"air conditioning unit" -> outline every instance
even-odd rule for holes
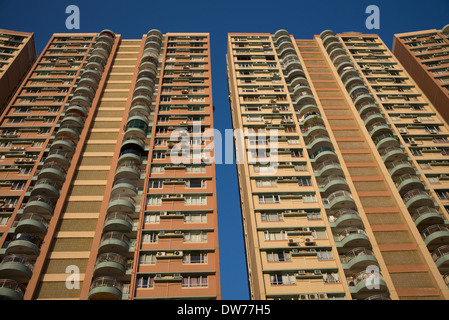
[[[178,234],[182,234],[182,231],[181,230],[177,230],[173,233]]]
[[[177,256],[182,256],[183,255],[183,251],[174,251],[174,255]]]
[[[327,294],[323,293],[322,293],[318,295],[320,300],[328,299],[328,298]]]
[[[156,256],[161,257],[159,256],[164,256],[167,254],[164,252],[157,252]]]
[[[305,270],[298,270],[298,275],[305,275],[306,274]]]
[[[306,294],[300,294],[299,296],[299,300],[309,300],[309,296]]]
[[[430,130],[429,133],[432,134],[437,134],[437,131],[435,130]]]
[[[322,275],[322,274],[321,270],[314,270],[314,274],[317,275]]]
[[[318,295],[316,294],[309,294],[309,300],[317,300],[318,299]]]
[[[161,216],[165,216],[169,214],[168,213],[166,210],[165,212],[161,212],[160,214]]]

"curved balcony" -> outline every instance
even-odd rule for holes
[[[340,74],[346,70],[349,70],[350,68],[354,68],[354,64],[349,60],[345,60],[347,61],[342,61],[341,63],[336,66],[337,73]],[[341,45],[337,47],[343,47],[343,45],[339,44]]]
[[[121,150],[122,151],[126,149],[133,149],[139,151],[141,154],[145,149],[145,141],[140,137],[136,135],[128,135],[130,136],[125,136],[122,143]]]
[[[125,127],[125,137],[137,137],[141,139],[141,140],[146,139],[149,126],[148,125],[148,121],[146,122],[136,117],[131,117],[133,118],[129,119]]]
[[[336,66],[343,62],[350,61],[349,55],[345,53],[335,56],[332,60],[333,64]]]
[[[337,191],[331,194],[326,198],[323,198],[323,204],[325,205],[326,209],[333,209],[350,208],[355,207],[355,203],[352,196],[350,192],[342,190],[341,191]]]
[[[100,80],[101,80],[102,74],[102,73],[96,70],[90,69],[85,69],[81,74],[81,76],[79,84],[80,84],[87,79],[92,79],[96,84],[97,87]]]
[[[281,65],[282,63],[283,68],[290,69],[295,67],[299,67],[302,68],[302,66],[298,58],[291,58],[295,56],[296,55],[290,54],[283,59]]]
[[[148,38],[145,42],[144,51],[150,49],[154,49],[152,50],[159,51],[160,53],[161,48],[161,44],[160,42],[149,39]]]
[[[132,105],[140,104],[146,106],[150,107],[152,104],[152,98],[150,95],[141,93],[140,94],[133,96],[132,103]]]
[[[60,165],[56,163],[44,163],[38,175],[38,179],[49,179],[55,181],[63,181],[65,178],[66,172],[64,168]]]
[[[327,48],[331,42],[332,43],[335,42],[340,43],[339,39],[334,35],[332,34],[327,34],[326,36],[322,38],[322,41],[323,45],[326,49],[327,51]]]
[[[363,271],[354,276],[347,278],[350,291],[352,295],[355,299],[366,299],[373,296],[374,294],[388,296],[388,289],[386,283],[383,279],[382,274],[378,273]]]
[[[324,121],[323,121],[320,113],[319,112],[311,111],[312,112],[305,113],[302,119],[298,119],[298,120],[300,123],[300,125],[307,126],[309,125],[309,122],[313,122],[324,123]],[[309,135],[310,137],[310,134]]]
[[[391,176],[393,177],[396,176],[400,176],[405,174],[409,174],[411,175],[415,174],[416,170],[415,169],[408,161],[398,160],[387,164],[387,167]]]
[[[316,105],[316,102],[314,96],[311,94],[310,94],[304,93],[306,94],[302,94],[297,97],[294,98],[292,102],[293,102],[294,105],[300,105],[311,104]]]
[[[371,137],[374,138],[378,136],[379,135],[384,134],[391,133],[391,129],[390,128],[386,123],[385,121],[380,121],[374,123],[368,127],[367,128],[368,131]]]
[[[161,46],[162,44],[162,38],[160,36],[153,34],[149,35],[148,34],[145,41],[148,42],[156,42],[160,44]]]
[[[141,69],[139,70],[138,74],[138,78],[146,77],[151,78],[155,81],[156,81],[157,75],[157,70],[153,69],[155,68],[151,68],[147,67],[149,68]],[[147,63],[146,61],[145,63]]]
[[[48,226],[48,221],[44,217],[39,214],[35,213],[27,213],[21,215],[17,225],[15,231],[19,233],[27,233],[31,234],[40,233],[45,234],[47,230]]]
[[[152,42],[150,43],[145,45],[144,51],[141,59],[141,63],[144,64],[148,64],[148,68],[149,67],[153,70],[157,67],[159,60],[158,60],[160,48],[157,47],[156,42]],[[152,75],[151,78],[155,78]],[[156,45],[151,45],[154,44]]]
[[[105,29],[100,32],[100,36],[104,36],[103,35],[107,36],[112,40],[114,40],[116,36],[114,32],[108,29]]]
[[[368,266],[374,265],[378,265],[378,262],[372,250],[362,247],[358,247],[351,250],[339,257],[342,263],[344,269],[351,270],[366,270]]]
[[[75,151],[76,145],[75,141],[71,139],[67,138],[59,137],[60,138],[55,138],[51,145],[50,146],[50,151],[57,150],[71,154]]]
[[[127,261],[126,258],[119,254],[109,252],[107,253],[100,254],[97,258],[94,270],[94,276],[109,276],[116,277],[124,275],[126,271],[126,265]]]
[[[78,141],[81,131],[81,128],[78,128],[74,126],[65,125],[61,125],[58,130],[55,137],[58,138],[65,138],[70,139],[76,141]]]
[[[87,109],[89,109],[91,105],[91,101],[88,97],[81,95],[76,95],[78,96],[73,96],[70,101],[70,104],[74,104],[79,105]]]
[[[355,86],[364,86],[364,83],[361,77],[352,73],[347,72],[344,78],[342,78],[342,80],[346,88],[349,88]]]
[[[153,89],[155,85],[155,81],[152,78],[148,77],[140,77],[140,78],[136,80],[136,82],[135,86],[138,87],[148,87],[152,89]]]
[[[394,179],[394,182],[398,190],[401,195],[413,189],[419,189],[424,190],[424,186],[422,182],[418,176],[409,174],[405,174],[405,175],[398,176],[400,177]]]
[[[31,191],[31,195],[34,196],[38,195],[45,196],[51,198],[55,198],[59,196],[60,185],[53,180],[48,179],[44,178],[45,179],[38,179],[33,188]]]
[[[132,197],[123,195],[116,195],[112,197],[111,198],[108,205],[108,212],[118,211],[123,212],[127,212],[131,213],[135,211],[136,206],[136,202],[135,201]]]
[[[118,164],[115,175],[115,180],[126,179],[133,180],[140,179],[141,170],[137,163],[136,163],[132,161],[126,161],[119,164]]]
[[[407,159],[407,156],[401,147],[389,147],[384,149],[379,149],[379,152],[382,157],[382,159],[385,163],[387,162],[404,161]]]
[[[143,122],[147,124],[149,123],[149,119],[146,113],[135,110],[133,110],[129,112],[128,118],[128,122],[135,119],[141,120]]]
[[[92,56],[102,56],[105,60],[103,61],[107,61],[109,56],[109,52],[103,48],[97,48],[99,47],[92,49]]]
[[[435,250],[435,249],[443,244],[445,244],[449,243],[449,228],[442,224],[435,224],[437,225],[432,225],[428,227],[421,232],[421,235],[425,243],[429,250]]]
[[[442,245],[434,250],[432,253],[432,257],[436,265],[440,272],[448,272],[449,270],[449,245]]]
[[[87,85],[82,85],[78,84],[78,85],[74,92],[74,97],[79,95],[82,96],[87,97],[91,102],[95,95],[95,89]]]
[[[327,134],[327,131],[325,125],[322,120],[322,119],[318,117],[309,122],[312,122],[310,123],[306,123],[302,126],[301,131],[302,132],[304,137],[316,135],[322,135]]]
[[[109,232],[114,231],[118,232],[127,233],[131,232],[133,227],[133,221],[126,213],[122,212],[112,212],[107,214],[103,228],[103,232]]]
[[[9,243],[6,249],[6,254],[14,254],[25,255],[35,257],[39,255],[40,250],[40,246],[42,242],[42,239],[36,236],[31,235],[26,233],[17,233]]]
[[[445,25],[441,30],[441,33],[445,35],[447,38],[449,35],[449,24]]]
[[[56,149],[50,151],[45,159],[46,164],[47,163],[51,163],[53,162],[58,164],[64,168],[65,169],[67,169],[70,163],[70,158],[71,160],[72,153],[61,151]]]
[[[296,100],[297,99],[303,95],[313,95],[311,89],[308,84],[297,84],[293,89],[291,93],[292,99],[292,100]]]
[[[141,95],[146,95],[150,97],[152,97],[154,93],[153,88],[153,87],[146,86],[140,85],[141,86],[136,86],[133,93],[135,97],[136,96]],[[147,78],[141,78],[144,79],[149,79]]]
[[[427,206],[431,207],[434,205],[434,201],[428,194],[428,193],[422,190],[416,189],[412,189],[414,190],[409,191],[403,196],[403,200],[407,208],[407,209],[423,207],[423,206]]]
[[[118,300],[122,299],[122,295],[123,285],[119,281],[112,277],[108,277],[104,276],[104,277],[95,278],[92,282],[88,296],[89,300]]]
[[[3,300],[21,300],[23,299],[24,291],[23,287],[21,283],[14,280],[8,279],[0,279],[0,299]]]
[[[359,247],[370,247],[371,245],[368,237],[363,229],[356,227],[348,227],[341,232],[337,234],[336,239],[336,243],[339,248],[344,249],[351,249]]]
[[[336,57],[340,55],[344,55],[346,54],[346,50],[342,47],[337,47],[339,48],[335,48],[329,51],[328,54],[331,60],[335,59]]]
[[[118,164],[120,164],[131,161],[132,162],[137,164],[141,164],[142,160],[142,154],[141,152],[130,148],[131,149],[124,149],[120,154],[120,156],[118,160]]]
[[[328,147],[324,147],[316,150],[313,154],[309,154],[310,159],[317,164],[322,163],[326,161],[337,162],[338,158],[336,154],[333,149],[333,148]]]
[[[344,190],[349,191],[349,187],[346,181],[344,176],[336,175],[330,175],[332,176],[328,176],[325,178],[320,180],[318,184],[321,193],[323,197],[327,197],[330,194],[336,191],[340,190]]]
[[[128,237],[124,234],[116,231],[111,231],[113,232],[108,232],[103,235],[100,242],[99,249],[100,253],[112,252],[122,254],[126,254],[129,250],[130,241]]]
[[[115,181],[111,191],[111,195],[115,195],[120,194],[130,196],[136,196],[138,191],[134,181],[129,179],[124,178],[126,179],[120,179]]]
[[[136,104],[134,105],[132,105],[130,109],[130,113],[134,112],[138,112],[144,115],[149,119],[153,115],[153,111],[150,106]]]
[[[322,177],[334,175],[343,175],[343,171],[340,164],[338,162],[326,160],[318,164],[314,171],[316,176],[318,177]]]
[[[99,41],[94,44],[94,48],[101,48],[105,50],[110,54],[110,53],[112,49],[112,44],[106,41]]]
[[[333,213],[328,216],[328,219],[332,227],[344,228],[353,227],[363,227],[363,223],[357,211],[353,209],[349,208],[343,208],[333,212]]]
[[[317,150],[322,147],[326,148],[332,148],[333,145],[328,135],[315,135],[315,136],[309,137],[308,138],[306,143],[307,147],[310,151],[312,154]]]
[[[50,199],[46,197],[42,196],[32,196],[34,197],[30,197],[26,204],[26,205],[23,210],[23,213],[37,213],[46,216],[51,216],[53,212],[54,208],[54,202]]]
[[[362,118],[363,120],[366,116],[367,118],[368,113],[372,114],[373,113],[380,113],[380,110],[378,106],[374,103],[368,103],[370,102],[366,103],[365,103],[357,105],[358,112],[359,114]]]
[[[394,147],[400,147],[400,144],[398,140],[391,134],[385,133],[373,138],[373,142],[374,142],[378,150],[380,149],[384,149]]]
[[[152,36],[153,36],[153,35],[158,37],[158,38],[162,39],[163,36],[160,30],[156,29],[152,29],[147,32],[147,37]]]
[[[309,85],[308,82],[307,78],[306,78],[302,76],[298,76],[300,77],[295,77],[290,83],[290,89],[291,87],[293,92],[296,87],[297,86]]]
[[[85,118],[88,116],[89,110],[86,108],[85,107],[72,104],[67,108],[66,113],[67,114],[76,114],[84,118]]]
[[[366,127],[368,127],[373,124],[377,122],[385,122],[385,118],[383,116],[381,112],[372,111],[367,113],[362,117],[362,118]]]
[[[306,103],[295,107],[295,113],[297,114],[298,118],[305,118],[306,114],[311,113],[319,114],[320,111],[317,105],[310,103]]]
[[[294,66],[286,70],[286,79],[290,82],[295,77],[305,77],[305,74],[303,68],[298,66]]]
[[[281,29],[277,30],[274,34],[274,38],[276,42],[277,40],[281,35],[285,35],[289,36],[289,34],[287,30],[283,29]]]
[[[435,208],[424,206],[416,209],[412,214],[412,218],[414,221],[419,230],[421,230],[431,225],[438,224],[444,224],[444,219]]]
[[[88,63],[95,63],[104,66],[107,62],[108,58],[109,57],[102,54],[96,54],[92,53],[92,54],[87,60]],[[98,49],[103,50],[106,52],[107,51],[101,48],[97,48],[98,51]]]
[[[86,70],[95,70],[101,73],[105,72],[104,71],[104,65],[100,63],[96,62],[88,62],[85,67]]]
[[[4,257],[0,264],[0,278],[7,278],[15,280],[21,282],[27,282],[31,278],[33,267],[33,265],[28,258],[24,256],[17,255],[11,254],[13,255],[8,255]]]
[[[80,115],[76,113],[66,113],[61,122],[61,126],[65,126],[78,128],[82,128],[84,125],[84,123],[85,117]]]
[[[363,91],[360,91],[352,97],[354,104],[356,107],[362,104],[367,104],[365,103],[373,104],[376,102],[369,92],[367,93]]]

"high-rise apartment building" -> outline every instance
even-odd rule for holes
[[[98,34],[76,33],[53,35],[32,70],[24,81],[0,118],[0,186],[1,198],[0,229],[0,297],[10,299],[176,299],[220,299],[215,168],[209,159],[213,154],[213,137],[207,130],[213,128],[209,34],[203,33],[163,33],[152,29],[140,39],[124,39],[108,29]]]
[[[449,122],[449,24],[439,30],[429,30],[396,34],[393,43],[393,53],[405,69],[413,79],[448,124]]]
[[[0,114],[5,109],[7,104],[26,75],[31,68],[36,59],[36,51],[34,39],[34,35],[29,33],[0,29]]]
[[[377,35],[357,33],[336,34],[327,30],[310,40],[297,40],[284,29],[273,33],[232,33],[228,35],[227,66],[233,127],[244,131],[240,139],[236,138],[237,165],[251,299],[448,299],[449,235],[448,223],[449,199],[448,167],[449,163],[449,128],[432,104]]]

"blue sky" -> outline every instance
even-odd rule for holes
[[[201,1],[196,0],[146,1],[92,0],[88,1],[62,0],[0,0],[0,28],[29,32],[34,32],[37,50],[39,55],[53,33],[60,32],[73,32],[65,28],[65,21],[68,16],[64,11],[68,5],[77,5],[80,10],[80,29],[75,32],[99,32],[104,29],[110,29],[128,39],[139,39],[151,29],[158,29],[162,32],[207,32],[211,34],[211,45],[213,100],[215,105],[214,122],[215,128],[224,133],[226,129],[232,128],[231,121],[226,73],[226,37],[228,32],[260,32],[273,33],[280,29],[285,29],[299,39],[310,39],[324,30],[330,29],[335,32],[354,31],[379,34],[391,50],[393,34],[411,31],[430,29],[439,29],[449,23],[449,0],[406,1],[402,0],[389,1],[361,0],[334,0],[314,1],[293,0],[277,1],[255,0]],[[235,164],[217,164],[217,183],[222,299],[244,300],[249,298],[242,232],[240,205]],[[367,30],[364,23],[368,16],[365,12],[367,5],[377,5],[380,10],[380,30]],[[312,12],[320,12],[318,16]]]

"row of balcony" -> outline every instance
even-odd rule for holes
[[[97,38],[86,59],[85,64],[81,71],[81,76],[71,98],[60,123],[54,139],[49,148],[49,154],[44,158],[44,163],[36,172],[37,178],[35,183],[29,189],[30,196],[24,205],[22,214],[17,216],[14,233],[8,241],[5,250],[6,255],[0,264],[0,279],[0,297],[8,299],[23,299],[23,291],[32,274],[33,264],[40,252],[40,247],[47,230],[51,218],[63,183],[87,116],[103,73],[105,65],[110,54],[115,36],[110,30],[104,30]]]
[[[134,221],[132,217],[136,211],[137,205],[135,200],[141,180],[141,172],[142,156],[145,150],[145,141],[148,132],[151,132],[150,119],[152,112],[153,95],[155,91],[155,87],[159,57],[162,44],[162,34],[157,30],[150,30],[147,34],[145,45],[139,68],[136,84],[126,125],[119,158],[105,220],[103,227],[103,233],[100,243],[91,286],[88,299],[123,299],[123,280],[129,268],[130,261],[129,252],[132,247],[132,234]]]
[[[329,190],[330,194],[324,193],[323,202],[328,214],[329,222],[332,228],[337,248],[347,279],[351,294],[354,299],[368,299],[374,295],[388,299],[389,294],[388,289],[380,273],[373,274],[366,271],[368,267],[375,267],[379,270],[379,264],[372,250],[372,246],[369,238],[365,231],[363,222],[358,213],[356,204],[346,182],[343,182],[342,170],[339,163],[333,160],[328,160],[317,166],[318,174],[323,170],[334,173],[325,180],[328,184],[332,182],[337,186],[332,189],[322,189],[326,192]],[[365,96],[369,97],[369,92],[364,88],[364,84],[357,71],[352,65],[345,51],[344,47],[331,30],[325,30],[319,35],[331,60],[334,64],[352,98],[358,99],[361,103],[365,102]],[[365,125],[368,125],[371,136],[380,140],[378,142],[389,146],[382,135],[384,133],[381,120],[377,118],[375,114],[364,114]],[[377,285],[371,286],[374,281]]]

